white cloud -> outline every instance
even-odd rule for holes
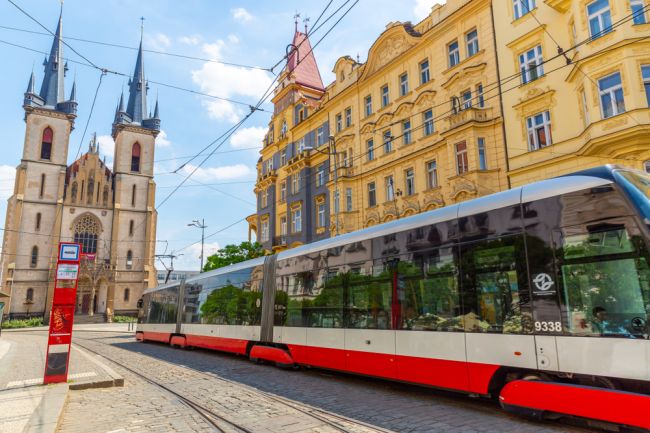
[[[179,42],[186,45],[196,46],[197,45],[201,42],[201,37],[198,35],[191,35],[187,36],[182,36],[178,38]]]
[[[445,4],[446,0],[415,0],[414,10],[413,11],[417,19],[421,20],[427,17],[431,12],[433,5],[438,4]]]
[[[240,23],[247,23],[253,20],[253,16],[244,8],[233,8],[235,9],[231,9],[231,13],[234,20]]]
[[[180,254],[181,254],[174,262],[174,266],[175,270],[198,270],[200,266],[201,246],[200,242],[183,250]],[[217,242],[206,242],[204,245],[204,263],[207,262],[207,257],[216,253],[220,246]],[[157,267],[159,271],[163,271],[165,269],[158,262]],[[168,267],[170,262],[166,259],[165,263]],[[198,236],[200,239],[200,234],[197,229]]]
[[[14,184],[16,172],[16,168],[12,166],[8,165],[0,165],[0,199],[5,200],[9,198],[13,193]]]
[[[163,130],[161,130],[155,141],[156,146],[161,147],[167,147],[171,146],[171,142],[168,138],[167,133]]]
[[[253,147],[262,148],[262,141],[267,130],[265,127],[249,127],[247,128],[242,128],[238,130],[231,136],[230,141],[232,147],[236,149],[249,148]]]
[[[247,99],[254,103],[259,99],[269,86],[271,82],[270,74],[261,70],[230,66],[218,63],[208,62],[203,65],[201,69],[192,71],[192,79],[199,87],[201,92],[226,98],[235,99]],[[205,98],[203,102],[211,118],[236,124],[246,111],[246,107],[236,105],[224,100]],[[222,52],[228,45],[224,40],[218,40],[213,43],[204,43],[202,47],[203,52],[212,59],[217,60],[221,58]]]
[[[233,44],[238,44],[240,41],[239,37],[237,35],[233,34],[229,34],[228,37],[229,42],[230,42]]]
[[[218,181],[234,180],[244,178],[249,178],[254,172],[250,167],[244,164],[235,164],[232,165],[217,167],[198,168],[191,178],[197,181],[205,183]],[[187,175],[191,173],[195,170],[196,166],[188,164],[182,170],[182,174]]]
[[[112,169],[115,148],[115,144],[111,135],[101,135],[96,137],[99,144],[99,150],[101,155],[106,157],[106,163],[108,167]]]
[[[152,35],[149,34],[145,34],[145,39],[144,41],[147,48],[155,50],[163,50],[167,48],[171,45],[171,41],[169,37],[162,33],[157,33]]]

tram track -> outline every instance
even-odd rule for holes
[[[174,390],[161,382],[113,358],[109,358],[105,354],[89,347],[85,344],[80,344],[78,340],[90,341],[132,354],[132,352],[120,347],[100,341],[96,338],[83,338],[76,335],[74,344],[88,351],[109,361],[151,384],[162,389],[181,401],[196,412],[219,432],[228,433],[233,432],[253,433],[254,432],[231,419],[215,412],[199,402]],[[386,433],[395,433],[391,430],[385,429],[308,405],[296,403],[289,399],[284,398],[235,381],[203,373],[190,368],[197,374],[226,383],[232,386],[240,387],[269,401],[281,404],[316,420],[342,433],[357,433],[357,429],[351,430],[346,424],[352,428],[358,427],[367,432]],[[228,426],[219,425],[224,423]]]

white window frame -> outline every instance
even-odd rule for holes
[[[372,97],[371,95],[367,95],[364,99],[365,112],[366,116],[367,117],[373,114],[372,107]]]
[[[485,106],[485,101],[483,87],[482,83],[480,83],[476,85],[477,102],[477,106],[480,108],[484,108]]]
[[[286,181],[285,181],[281,183],[281,187],[280,200],[282,202],[286,201],[287,183]]]
[[[280,152],[280,166],[282,166],[286,165],[287,160],[286,155],[286,148]]]
[[[402,130],[403,144],[406,145],[411,144],[412,142],[411,122],[410,119],[407,119],[402,122]]]
[[[528,145],[530,151],[535,151],[548,146],[552,145],[552,134],[550,113],[547,109],[545,111],[537,113],[526,118],[526,124]],[[536,131],[543,129],[548,143],[542,147]],[[541,115],[542,120],[541,124],[538,121],[538,117]]]
[[[287,218],[286,216],[282,216],[280,219],[280,232],[281,236],[286,236],[287,234]]]
[[[433,110],[428,110],[423,113],[423,132],[424,136],[428,136],[433,134],[435,131],[434,118],[433,114]]]
[[[427,169],[427,180],[428,188],[434,188],[438,186],[438,182],[437,161],[435,160],[431,160],[426,163]]]
[[[517,20],[531,11],[536,7],[535,0],[513,0],[513,5],[514,19]]]
[[[410,168],[405,171],[405,191],[407,196],[411,196],[415,194],[416,192],[415,177],[414,168]]]
[[[647,23],[646,15],[646,11],[644,9],[646,6],[644,0],[630,0],[630,9],[634,15],[633,22],[636,25],[643,24]]]
[[[400,86],[400,96],[404,96],[409,92],[408,73],[405,72],[399,76]]]
[[[598,81],[599,95],[600,97],[601,113],[603,119],[609,118],[623,113],[626,111],[623,91],[622,76],[620,72],[617,72],[601,78]],[[617,75],[620,83],[608,88],[604,89],[601,88],[601,82]],[[606,116],[604,96],[609,96],[610,100],[610,106],[612,113],[610,116]],[[623,109],[619,111],[618,102],[616,95],[619,90],[621,94]]]
[[[468,89],[462,92],[461,98],[462,102],[461,109],[464,110],[472,108],[472,93],[471,89]]]
[[[321,126],[317,129],[317,145],[319,146],[323,144],[324,144],[324,128],[325,127]]]
[[[325,171],[324,164],[320,164],[317,168],[316,183],[316,187],[320,187],[324,185],[325,175]]]
[[[351,126],[352,124],[352,111],[351,107],[349,107],[345,109],[345,127],[347,128]]]
[[[383,148],[384,154],[388,154],[388,153],[392,152],[393,148],[392,147],[392,132],[389,130],[385,130],[382,136],[383,138]]]
[[[393,177],[394,176],[390,175],[386,177],[385,178],[385,183],[386,201],[392,201],[395,199],[394,182]]]
[[[269,221],[270,220],[264,220],[263,222],[262,220],[261,235],[261,241],[264,242],[268,242],[270,238]]]
[[[318,216],[318,227],[321,228],[326,227],[326,206],[324,202],[320,202],[322,203],[318,203],[318,212],[317,210]]]
[[[467,57],[471,57],[475,55],[479,52],[480,48],[479,49],[478,31],[476,27],[465,34],[467,53]]]
[[[455,40],[450,42],[447,46],[448,56],[448,67],[450,68],[455,66],[460,63],[460,50],[458,40]]]
[[[485,143],[485,137],[477,137],[477,144],[478,162],[479,170],[488,170],[487,157],[487,153]]]
[[[519,65],[522,84],[526,84],[541,78],[544,74],[543,61],[543,56],[541,44],[539,44],[534,47],[524,52],[519,55]]]
[[[589,8],[597,3],[602,0],[595,0],[586,5],[586,11],[588,18],[588,24],[591,38],[594,39],[612,31],[611,12],[609,0],[605,0],[606,2],[606,6],[598,10],[589,13]],[[595,20],[598,26],[598,30],[594,32],[592,28],[592,24]],[[609,20],[609,25],[606,25],[606,16]]]
[[[348,212],[352,212],[353,208],[353,201],[352,188],[347,188],[346,191],[346,211]]]
[[[371,208],[377,205],[376,189],[376,184],[373,180],[373,182],[369,182],[367,185],[368,199],[368,204]],[[372,201],[371,199],[372,196]]]
[[[381,94],[382,108],[387,106],[390,102],[390,98],[389,87],[387,84],[381,87]]]
[[[469,162],[468,153],[467,142],[459,142],[454,145],[456,164],[456,170],[458,175],[466,173],[469,171]],[[459,145],[463,144],[465,146],[463,150],[459,150]]]
[[[298,154],[302,153],[305,149],[305,137],[303,137],[299,139],[297,144]]]
[[[301,208],[297,208],[293,210],[292,209],[291,215],[292,213],[292,223],[291,221],[292,229],[292,233],[300,233],[302,230],[302,217]]]
[[[420,69],[420,84],[422,85],[428,83],[430,80],[430,66],[429,61],[430,60],[426,59],[419,63]]]
[[[370,139],[366,141],[367,151],[367,161],[371,161],[375,159],[374,150],[374,139]]]
[[[641,65],[641,72],[642,80],[646,95],[647,102],[647,106],[650,107],[650,64],[646,65]]]
[[[337,113],[335,117],[336,132],[340,132],[343,128],[343,120],[342,115],[341,113]]]

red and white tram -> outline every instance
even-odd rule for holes
[[[458,391],[475,395],[498,397],[504,409],[531,414],[561,413],[650,430],[650,175],[619,167],[607,166],[543,181],[468,201],[201,274],[185,281],[145,291],[137,331],[137,339],[227,351],[285,366],[302,365],[349,372]]]

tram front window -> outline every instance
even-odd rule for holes
[[[644,256],[636,250],[643,247],[640,242],[636,242],[624,227],[611,225],[608,229],[602,229],[583,234],[565,235],[563,242],[564,261],[561,267],[561,271],[564,284],[564,295],[568,318],[567,322],[569,332],[576,335],[615,337],[648,337],[648,316],[650,312],[650,269]]]

